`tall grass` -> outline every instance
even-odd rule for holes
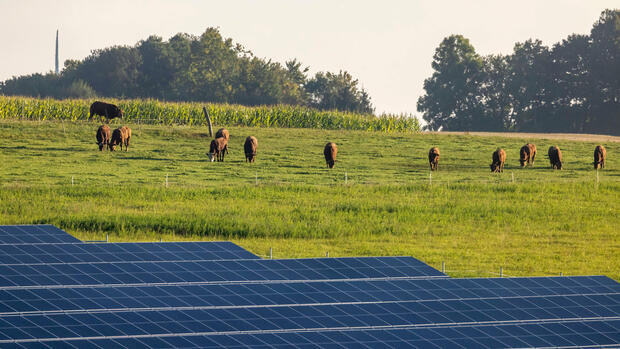
[[[416,132],[421,129],[418,120],[413,116],[384,114],[379,116],[359,114],[332,110],[325,111],[304,107],[283,105],[250,107],[226,104],[163,102],[150,100],[106,100],[117,105],[123,110],[125,122],[133,123],[190,125],[203,125],[207,122],[201,108],[205,107],[213,123],[219,125],[261,127],[316,128],[336,130],[358,130],[392,132]],[[0,119],[43,120],[66,120],[75,121],[88,119],[90,105],[94,100],[73,99],[61,100],[0,96]]]

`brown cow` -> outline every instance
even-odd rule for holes
[[[551,166],[553,169],[557,169],[561,170],[562,168],[562,153],[559,147],[555,146],[551,146],[548,151],[548,155]]]
[[[253,136],[248,136],[245,141],[244,146],[244,150],[246,158],[246,160],[250,163],[254,162],[255,160],[256,153],[257,149],[257,139]]]
[[[228,143],[224,137],[220,137],[211,141],[210,145],[210,149],[208,155],[211,162],[217,161],[222,163],[224,160],[224,155],[227,150],[227,145]]]
[[[110,142],[108,146],[110,151],[115,151],[117,145],[120,145],[121,150],[123,149],[123,145],[125,145],[125,150],[127,152],[131,136],[131,130],[128,126],[123,126],[123,127],[115,129],[112,134]]]
[[[595,147],[594,154],[594,160],[593,164],[595,169],[604,168],[605,166],[606,154],[606,150],[604,146],[602,145],[598,145]]]
[[[537,150],[536,151],[536,146],[533,144],[529,143],[520,148],[520,160],[521,167],[525,167],[527,164],[531,164],[531,166],[533,166]]]
[[[490,166],[491,171],[494,172],[503,172],[505,160],[506,160],[506,153],[503,149],[499,148],[492,154],[492,163]]]
[[[439,149],[436,147],[432,147],[429,151],[429,155],[428,155],[430,167],[431,171],[436,170],[437,170],[438,166],[438,163],[440,155]]]
[[[337,152],[337,147],[335,143],[331,142],[330,142],[325,145],[324,152],[325,159],[327,164],[328,168],[333,168],[335,164],[336,160]]]
[[[122,128],[121,126],[121,130],[124,134],[124,138],[123,138],[126,152],[128,149],[128,148],[132,134],[130,127],[124,126]]]
[[[229,139],[229,132],[228,130],[224,128],[220,128],[216,133],[215,135],[215,139],[219,138],[223,138],[226,140],[226,144],[227,146]],[[228,149],[226,145],[226,149],[225,148],[226,154],[228,154]]]
[[[103,151],[105,147],[107,147],[109,143],[111,135],[111,131],[108,125],[103,125],[98,128],[96,135],[97,142],[100,151]]]

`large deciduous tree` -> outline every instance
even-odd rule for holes
[[[343,110],[361,113],[371,113],[374,111],[368,94],[365,90],[358,87],[359,81],[355,79],[347,72],[340,71],[338,74],[319,72],[304,85],[311,98],[310,105],[320,109],[334,109]]]
[[[425,96],[420,97],[417,104],[418,111],[422,112],[428,128],[432,130],[442,129],[447,130],[469,130],[484,127],[477,119],[483,112],[480,89],[483,78],[483,60],[475,51],[469,40],[461,35],[452,35],[442,40],[433,57],[432,67],[434,71],[431,77],[424,81]]]

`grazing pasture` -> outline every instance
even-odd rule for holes
[[[52,223],[82,239],[103,239],[108,232],[111,241],[231,240],[264,257],[272,246],[274,258],[361,255],[413,255],[440,269],[443,261],[451,276],[492,276],[502,266],[505,275],[553,275],[604,274],[620,280],[620,144],[617,139],[582,141],[520,137],[487,136],[304,129],[224,126],[230,131],[229,152],[225,162],[208,162],[210,138],[206,127],[149,125],[113,120],[109,127],[129,126],[132,130],[130,152],[99,152],[94,135],[100,123],[73,121],[24,121],[0,119],[0,224]],[[539,154],[534,167],[519,167],[519,149],[528,142],[546,150],[551,144],[561,147],[563,155],[562,171],[552,171],[544,154]],[[254,163],[246,163],[243,144],[249,134],[260,140],[260,154]],[[507,151],[504,173],[489,172],[490,154],[499,147]],[[594,147],[602,143],[607,149],[606,168],[596,173],[591,163]],[[323,149],[328,140],[338,144],[338,166],[326,169]],[[435,145],[442,151],[439,171],[429,172],[428,150]]]

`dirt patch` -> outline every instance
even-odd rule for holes
[[[426,134],[442,134],[463,135],[467,135],[489,137],[502,137],[515,138],[530,139],[534,138],[543,139],[561,139],[577,141],[606,143],[613,142],[620,142],[620,137],[608,135],[586,134],[556,133],[531,133],[509,132],[462,132],[449,131],[445,132],[423,132]]]

